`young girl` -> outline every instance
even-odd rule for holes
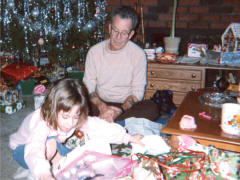
[[[97,117],[88,117],[88,92],[86,88],[79,80],[67,78],[62,80],[56,81],[46,94],[45,100],[41,107],[30,114],[25,118],[17,132],[10,136],[10,147],[13,152],[13,158],[23,167],[30,170],[31,174],[37,179],[46,180],[56,179],[52,176],[51,169],[51,164],[59,159],[59,155],[64,156],[68,152],[62,144],[65,140],[73,134],[76,128],[80,128],[89,139],[98,138],[105,138],[110,143],[125,143],[132,142],[141,144],[140,140],[142,136],[137,134],[132,136],[126,133],[125,129],[121,126],[117,124],[108,122]]]

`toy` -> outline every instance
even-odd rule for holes
[[[7,114],[11,114],[23,108],[24,107],[24,103],[21,96],[21,89],[18,84],[16,87],[9,86],[9,84],[8,84],[2,80],[0,80],[0,112],[7,113]]]
[[[210,120],[213,118],[205,113],[207,112],[201,112],[200,111],[199,116],[204,118]]]
[[[229,52],[236,51],[240,51],[240,23],[231,23],[226,29],[224,32],[221,37],[222,43],[222,48],[225,47],[226,47],[228,53]]]
[[[197,128],[197,124],[195,122],[195,118],[192,116],[188,115],[184,115],[181,119],[179,123],[180,128],[183,129],[187,129],[192,130]]]
[[[222,35],[221,37],[222,45],[215,45],[212,50],[207,51],[207,53],[208,59],[212,61],[211,63],[218,64],[235,66],[239,66],[240,62],[240,23],[231,23],[226,29]]]

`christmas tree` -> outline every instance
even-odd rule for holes
[[[104,0],[50,0],[52,1],[44,0],[25,0],[21,1],[15,0],[2,0],[0,3],[0,26],[1,30],[0,35],[0,49],[12,53],[18,59],[34,63],[39,65],[39,57],[46,56],[57,63],[63,60],[68,65],[73,65],[76,60],[84,61],[88,48],[94,44],[103,40],[104,24],[107,15],[105,11],[106,1]]]

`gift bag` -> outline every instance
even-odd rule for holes
[[[105,154],[100,153],[91,151],[86,151],[83,153],[73,161],[67,166],[56,174],[56,176],[55,176],[57,180],[62,180],[66,179],[70,180],[89,179],[93,179],[96,177],[100,177],[100,179],[104,180],[108,180],[123,177],[131,173],[133,169],[133,168],[137,163],[137,161],[133,160]]]
[[[46,90],[46,87],[43,85],[40,84],[35,86],[33,91],[34,99],[34,106],[35,110],[39,108],[40,108],[43,103],[45,99],[46,93],[45,94]]]

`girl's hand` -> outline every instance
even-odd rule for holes
[[[130,141],[132,143],[138,144],[144,147],[145,146],[141,141],[141,139],[145,136],[143,136],[140,134],[135,134],[131,136]]]

